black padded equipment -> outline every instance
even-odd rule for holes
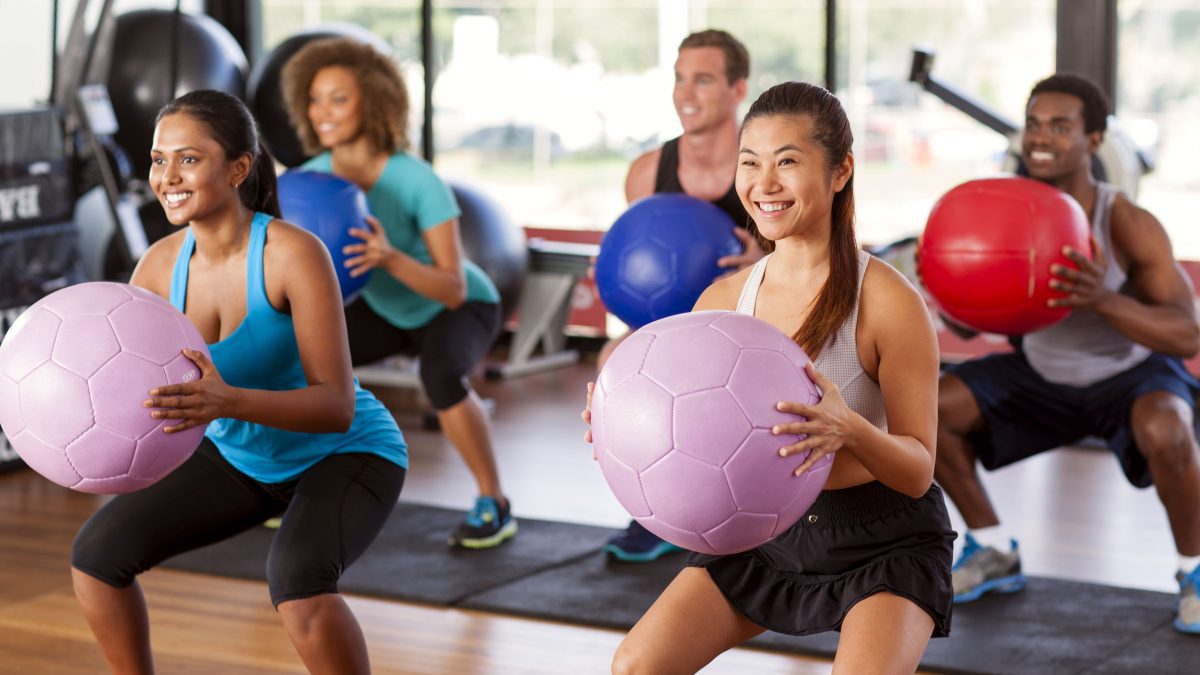
[[[178,96],[198,89],[216,89],[241,98],[244,94],[247,65],[246,56],[232,35],[212,18],[167,10],[143,10],[123,14],[116,19],[111,64],[107,82],[108,90],[119,125],[116,140],[132,159],[136,176],[148,177],[154,118],[161,107]]]
[[[517,306],[528,265],[528,253],[523,230],[514,223],[495,200],[478,190],[457,182],[451,182],[450,186],[462,211],[460,218],[460,230],[466,257],[480,267],[494,283],[501,296],[502,316],[508,318]]]
[[[274,158],[288,168],[298,166],[309,158],[305,152],[288,116],[281,89],[281,72],[287,61],[311,41],[324,38],[341,37],[350,37],[370,44],[383,53],[390,54],[393,50],[386,41],[360,26],[342,23],[330,23],[303,30],[285,39],[256,62],[250,74],[247,86],[246,99],[259,124],[264,139]]]

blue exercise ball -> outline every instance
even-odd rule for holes
[[[595,280],[598,292],[607,309],[631,327],[637,328],[661,318],[690,311],[701,294],[724,270],[717,265],[718,258],[740,254],[742,246],[734,234],[735,223],[725,212],[711,203],[680,193],[663,193],[649,196],[634,203],[612,226],[602,241],[595,265]]]
[[[363,240],[350,235],[350,228],[369,229],[365,217],[370,213],[365,194],[359,186],[341,177],[325,173],[302,170],[291,170],[278,177],[279,201],[283,219],[299,226],[318,236],[328,249],[335,267],[343,299],[346,304],[355,299],[367,282],[371,274],[352,277],[344,264],[348,256],[343,253],[343,248],[350,244],[362,243]]]

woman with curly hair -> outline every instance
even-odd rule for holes
[[[517,526],[500,486],[487,415],[465,377],[488,350],[501,324],[499,293],[484,272],[464,257],[458,221],[461,212],[451,191],[426,162],[410,154],[407,131],[409,104],[404,80],[392,58],[351,37],[311,41],[286,63],[281,76],[288,114],[307,152],[316,155],[301,168],[338,175],[363,187],[372,212],[363,228],[350,231],[363,242],[346,247],[352,277],[373,272],[359,300],[345,308],[352,363],[357,366],[398,353],[421,357],[420,379],[448,438],[456,447],[477,481],[480,497],[449,538],[450,545],[472,548],[495,547],[515,534]]]

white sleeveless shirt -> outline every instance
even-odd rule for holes
[[[851,314],[838,330],[822,348],[814,364],[815,368],[835,384],[849,407],[881,430],[887,431],[887,421],[883,398],[879,385],[865,373],[857,350],[857,327],[863,281],[871,256],[861,249],[858,253],[858,296]],[[765,275],[766,266],[772,255],[768,254],[758,261],[752,269],[742,289],[736,311],[753,316],[759,288]]]
[[[1151,349],[1131,340],[1094,312],[1076,308],[1064,320],[1049,327],[1023,336],[1022,348],[1031,367],[1048,382],[1078,387],[1084,387],[1135,367],[1151,355]],[[1127,294],[1133,293],[1124,287],[1128,276],[1117,262],[1113,250],[1111,227],[1112,208],[1119,191],[1114,185],[1098,183],[1092,221],[1092,234],[1102,249],[1106,262],[1101,283],[1105,288]]]

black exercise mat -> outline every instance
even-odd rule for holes
[[[338,588],[345,592],[452,606],[469,596],[583,556],[596,555],[610,531],[604,528],[519,518],[519,533],[515,539],[497,548],[483,551],[452,549],[447,546],[447,536],[462,520],[465,512],[400,502],[372,546],[342,577]],[[251,579],[265,579],[267,553],[274,531],[264,527],[256,527],[231,539],[175,557],[164,563],[164,567],[210,574]]]
[[[607,562],[599,551],[611,529],[521,518],[519,536],[498,548],[485,551],[448,550],[444,537],[461,520],[462,512],[401,502],[373,547],[342,577],[342,591],[620,629],[631,627],[683,565],[687,555],[675,554],[645,565]],[[1178,675],[1200,672],[1200,637],[1181,636],[1173,631],[1175,595],[1034,577],[1025,591],[1007,596],[990,596],[954,609],[951,638],[932,640],[920,667],[926,671],[968,674],[1097,674]],[[266,552],[274,531],[256,528],[230,540],[174,558],[163,566],[217,575],[264,579]],[[837,648],[837,633],[800,638],[767,633],[747,643],[752,647],[831,657]]]
[[[954,609],[950,638],[931,640],[920,668],[937,672],[973,674],[1011,673],[1015,674],[1134,673],[1138,675],[1200,673],[1200,639],[1177,635],[1170,626],[1174,617],[1175,595],[1034,577],[1024,592],[1007,596],[991,596]],[[686,555],[677,554],[646,565],[606,563],[600,555],[585,557],[470,597],[460,607],[533,616],[538,618],[626,629],[640,617],[684,563]],[[749,642],[747,646],[833,657],[839,637],[835,632],[801,638],[767,632]]]

